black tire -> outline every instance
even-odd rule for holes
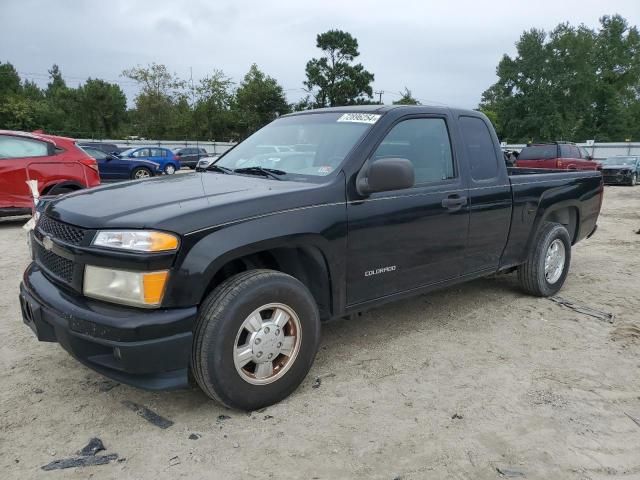
[[[251,270],[231,277],[218,286],[201,305],[194,333],[191,364],[192,373],[198,385],[209,397],[228,407],[250,411],[274,404],[290,395],[302,382],[310,369],[317,351],[320,337],[320,325],[318,309],[313,296],[305,286],[295,278],[280,272],[269,270]],[[281,303],[293,310],[299,318],[301,335],[297,355],[286,372],[279,378],[271,383],[256,386],[242,378],[234,363],[234,352],[237,336],[245,319],[259,307],[272,303]]]
[[[562,287],[568,273],[571,259],[571,241],[567,229],[561,224],[545,222],[539,229],[533,242],[527,261],[518,268],[518,279],[521,286],[525,292],[535,296],[546,297],[556,294]],[[551,283],[547,280],[545,273],[545,257],[550,246],[556,239],[560,240],[564,244],[565,252],[565,257],[561,276],[555,282]]]
[[[81,188],[77,187],[71,186],[66,186],[62,185],[64,186],[55,186],[50,189],[47,193],[46,195],[56,196],[60,195],[64,195],[78,190]]]
[[[131,175],[131,179],[139,179],[148,178],[153,176],[153,174],[151,170],[145,167],[137,167],[132,171]]]

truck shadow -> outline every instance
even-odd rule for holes
[[[25,216],[11,217],[0,217],[0,229],[4,229],[20,227],[29,221],[30,215]]]
[[[411,336],[417,332],[429,337],[469,327],[469,324],[484,325],[476,312],[485,305],[492,304],[494,308],[507,308],[511,302],[523,295],[517,286],[517,280],[513,274],[475,281],[388,304],[349,318],[335,320],[323,324],[320,348],[313,367],[304,382],[291,396],[274,406],[268,407],[270,411],[283,411],[292,403],[320,401],[322,389],[316,390],[322,378],[333,377],[361,375],[363,361],[377,360],[381,345],[395,343],[401,347],[405,343],[410,343]],[[161,415],[171,414],[176,423],[180,422],[180,417],[187,416],[190,424],[199,421],[210,423],[226,416],[237,418],[254,417],[264,411],[250,413],[230,410],[208,398],[196,387],[191,389],[171,392],[147,392],[121,384],[115,391],[120,401],[127,400],[144,405],[153,405]],[[396,359],[400,364],[412,362],[412,349],[407,345],[405,358]],[[492,322],[501,320],[493,317]]]

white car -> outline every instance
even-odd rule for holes
[[[219,158],[219,154],[215,156],[211,156],[202,158],[197,162],[196,167],[196,171],[202,171],[206,170],[209,166]]]

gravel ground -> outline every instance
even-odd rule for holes
[[[640,478],[640,271],[639,267],[640,187],[607,187],[598,234],[575,247],[571,271],[561,295],[571,301],[616,314],[613,324],[519,292],[514,274],[483,280],[378,308],[350,321],[337,321],[324,326],[321,349],[309,377],[291,397],[275,406],[248,414],[224,409],[196,390],[154,394],[112,382],[78,364],[56,344],[39,343],[21,322],[17,298],[19,279],[28,261],[21,221],[0,220],[0,251],[4,252],[0,277],[4,294],[0,299],[0,470],[3,478],[225,478],[271,478],[490,479],[507,477],[558,479]],[[61,458],[73,457],[94,435],[102,440],[107,450],[97,455],[119,454],[110,464],[44,472],[41,467]],[[167,429],[158,428],[124,405],[127,400],[145,406],[175,423]]]

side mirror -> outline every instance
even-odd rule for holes
[[[415,176],[413,164],[409,160],[402,158],[383,158],[373,162],[363,171],[359,174],[356,184],[356,190],[362,195],[368,195],[372,193],[379,192],[404,189],[412,187],[415,181]]]
[[[594,158],[592,155],[587,155],[586,159],[592,161]]]
[[[108,161],[112,160],[118,157],[114,154],[110,153],[111,154],[107,154],[105,158]]]

